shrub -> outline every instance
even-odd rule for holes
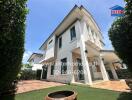
[[[132,76],[130,72],[126,69],[119,69],[117,70],[116,71],[116,72],[118,76],[119,79],[131,79]]]
[[[23,55],[24,49],[24,43],[25,27],[26,13],[27,15],[26,2],[28,0],[0,0],[0,93],[6,92],[10,90],[16,88],[14,87],[16,86],[12,85],[17,76],[21,68],[21,63]]]
[[[22,74],[20,76],[20,80],[31,80],[36,79],[36,71],[34,71],[31,69],[25,69],[23,70],[22,70],[20,74]]]

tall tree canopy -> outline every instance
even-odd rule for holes
[[[132,0],[126,0],[125,15],[125,16],[117,18],[112,25],[109,31],[109,35],[110,39],[112,42],[113,47],[114,47],[116,52],[123,61],[128,67],[128,68],[132,73]]]
[[[8,92],[6,91],[10,90],[14,88],[13,82],[16,78],[17,75],[20,70],[21,66],[21,63],[24,51],[24,43],[25,29],[25,25],[26,15],[28,11],[26,7],[26,4],[27,0],[0,0],[0,94],[4,93],[2,92]]]

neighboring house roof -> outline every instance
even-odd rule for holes
[[[80,10],[83,9],[89,14],[96,25],[96,26],[99,30],[100,31],[100,29],[98,25],[92,16],[82,5],[81,5],[79,8],[76,4],[72,9],[68,14],[69,15],[66,15],[62,21],[56,28],[53,32],[48,38],[47,40],[46,38],[46,40],[41,46],[39,49],[41,50],[42,48],[48,41],[55,33],[57,30],[64,22],[73,11],[74,13],[75,8],[76,9]],[[102,34],[101,35],[103,38]],[[100,32],[100,33],[101,33],[102,32]]]
[[[116,52],[113,50],[100,50],[100,52]]]
[[[121,61],[121,60],[117,55],[114,50],[102,50],[100,51],[102,56],[106,61],[110,61],[115,62]]]
[[[120,6],[116,5],[116,6],[109,8],[112,10],[124,10],[124,8]]]
[[[38,56],[42,57],[44,55],[40,53],[33,53],[27,61],[30,62],[34,57]]]

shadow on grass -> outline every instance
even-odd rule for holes
[[[125,92],[122,92],[119,96],[117,100],[132,100],[132,79],[128,79],[130,80],[125,80],[127,85],[129,86],[130,90],[130,92],[129,93]]]
[[[124,93],[121,93],[117,99],[118,100],[132,100],[132,93],[122,92]]]
[[[6,89],[3,88],[1,92],[0,90],[0,100],[15,100],[15,94],[17,90],[17,85],[18,81],[16,80],[13,81],[13,82],[7,85],[8,86],[4,88]]]
[[[15,94],[11,95],[8,95],[0,96],[0,100],[15,100]]]

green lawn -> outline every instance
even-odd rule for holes
[[[78,100],[132,100],[132,95],[127,93],[122,93],[106,90],[92,88],[85,86],[68,85],[66,85],[64,86],[56,87],[54,87],[45,89],[29,92],[16,95],[15,100],[44,100],[44,98],[47,94],[48,93],[52,91],[61,90],[73,90],[78,93]],[[11,97],[8,98],[8,97],[7,97],[2,100],[11,100]]]

